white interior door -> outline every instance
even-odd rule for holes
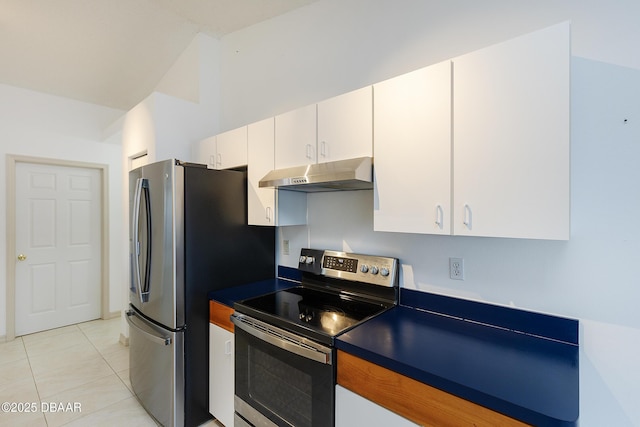
[[[15,332],[17,336],[94,319],[100,318],[101,270],[101,179],[100,170],[81,168],[17,162],[16,168],[16,239]]]

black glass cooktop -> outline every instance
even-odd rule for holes
[[[333,337],[362,321],[387,309],[391,306],[340,294],[304,287],[297,287],[253,298],[236,303],[235,310],[274,323],[278,326],[292,329],[296,332],[316,338],[320,335],[328,337]]]

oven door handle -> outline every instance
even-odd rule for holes
[[[328,365],[332,365],[331,349],[271,325],[240,314],[234,313],[231,317],[231,321],[237,327],[255,337],[282,349],[306,358],[312,360]]]

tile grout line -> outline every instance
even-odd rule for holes
[[[106,407],[91,413],[84,414],[80,417],[62,425],[66,425],[77,421],[90,416],[95,413],[109,408],[126,400],[132,398],[130,397],[135,397],[129,388],[115,370],[111,363],[107,360],[102,352],[96,345],[92,339],[87,334],[83,328],[79,327],[78,328],[83,335],[95,349],[103,360],[105,361],[113,373],[118,379],[129,393],[129,396],[111,404]]]
[[[32,381],[37,395],[38,403],[41,408],[42,400],[39,389],[35,377],[33,370],[31,360],[26,344],[22,336],[15,338],[20,339],[27,361],[29,367],[29,371],[31,375],[31,379]],[[45,414],[40,411],[40,408],[38,408],[38,412],[39,412],[46,425],[48,426],[48,422],[46,418]]]
[[[129,396],[120,400],[117,404],[133,396],[132,395],[131,391],[117,373],[114,368],[87,333],[78,324],[74,324],[75,329],[81,333],[82,335],[95,350],[99,354],[101,359],[105,362],[111,371],[122,384],[129,393]],[[23,337],[18,337],[21,341],[27,360],[32,379],[38,398],[40,405],[42,405],[42,396],[36,380],[32,365],[31,358],[37,356],[30,356],[27,346]],[[78,418],[62,424],[65,425],[90,415],[97,411],[84,414]],[[41,412],[42,418],[48,427],[50,423],[45,414]],[[56,334],[62,336],[67,333]]]
[[[107,364],[111,370],[132,396],[135,397],[132,392],[109,361],[106,359],[104,355],[82,328],[79,327],[80,330],[85,337],[96,350],[100,356]],[[118,339],[117,344],[122,345]]]

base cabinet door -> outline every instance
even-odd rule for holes
[[[393,412],[343,387],[336,385],[336,410],[335,423],[336,427],[366,426],[371,427],[384,427],[388,426],[401,427],[414,427],[418,425]]]
[[[209,397],[209,412],[221,423],[227,427],[233,426],[234,414],[234,354],[233,350],[234,340],[234,334],[214,324],[210,324],[210,349],[209,386],[210,390]]]

